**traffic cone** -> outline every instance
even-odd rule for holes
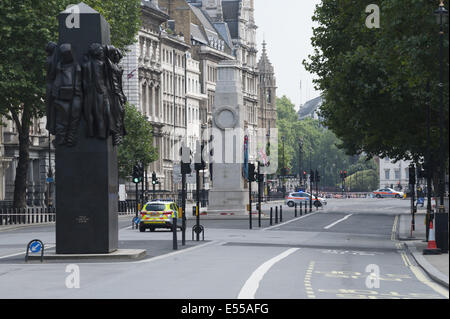
[[[423,250],[423,255],[432,255],[441,254],[441,249],[437,248],[436,242],[435,239],[435,232],[433,226],[433,222],[431,219],[430,223],[429,234],[428,242],[428,246],[427,248]]]

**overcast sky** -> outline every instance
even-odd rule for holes
[[[315,25],[311,19],[316,5],[320,3],[320,0],[255,0],[255,18],[257,26],[258,58],[262,50],[262,43],[264,38],[267,43],[267,50],[269,58],[274,67],[278,86],[277,94],[280,98],[283,94],[287,96],[294,102],[297,110],[301,102],[303,103],[320,95],[320,92],[314,90],[312,81],[313,77],[304,68],[301,62],[314,52],[310,40],[312,36],[312,27]],[[300,80],[302,89],[300,91]]]

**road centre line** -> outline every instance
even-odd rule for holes
[[[349,218],[349,217],[353,215],[354,214],[350,214],[341,219],[329,225],[324,227],[324,229],[328,229],[343,221],[344,221]]]
[[[255,299],[255,295],[259,287],[259,285],[264,276],[272,267],[274,265],[280,261],[287,257],[293,253],[299,250],[299,248],[291,248],[278,255],[267,261],[257,268],[248,279],[240,291],[237,299]]]
[[[313,212],[315,213],[311,213],[295,218],[290,220],[283,223],[278,224],[265,228],[262,229],[262,231],[270,230],[271,229],[286,225],[287,224],[292,222],[297,221],[303,218],[317,214],[319,212]]]

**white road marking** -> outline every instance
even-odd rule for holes
[[[26,251],[22,252],[9,255],[4,256],[0,256],[0,259],[4,259],[6,258],[13,257],[21,255],[25,255],[26,253]],[[44,248],[45,250],[48,249],[55,247],[57,245],[53,245],[51,246],[44,246]],[[44,252],[45,255],[45,251]]]
[[[240,299],[254,299],[260,283],[264,276],[270,269],[273,265],[300,249],[298,248],[292,248],[287,250],[281,254],[269,260],[256,269],[249,278],[244,285],[241,290],[237,298]]]
[[[350,214],[341,219],[329,225],[324,227],[324,229],[329,229],[339,223],[346,220],[347,219],[354,214]]]
[[[176,255],[184,253],[201,248],[207,246],[211,245],[222,244],[221,242],[217,241],[213,241],[207,243],[192,247],[176,251],[166,254],[143,260],[132,262],[130,263],[147,263],[162,259]]]
[[[438,284],[427,279],[426,277],[417,266],[410,265],[409,268],[414,274],[419,281],[428,286],[436,292],[448,299],[449,297],[449,291],[445,289]]]
[[[306,215],[301,216],[285,222],[284,223],[276,224],[276,225],[265,228],[262,229],[262,231],[270,230],[287,224],[301,219],[303,218],[317,214],[319,212],[313,212],[315,213],[310,213]]]

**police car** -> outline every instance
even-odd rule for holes
[[[311,195],[309,193],[303,192],[293,192],[295,193],[290,193],[286,198],[286,205],[289,207],[294,207],[296,203],[298,205],[301,203],[309,203]],[[312,200],[313,204],[316,206],[320,206],[318,207],[325,206],[327,203],[326,199],[313,195]]]
[[[158,228],[172,229],[173,221],[173,217],[182,218],[178,214],[179,209],[176,203],[169,201],[151,201],[144,205],[144,206],[140,213],[139,220],[139,228],[140,232],[145,232],[146,229],[150,229],[151,232]],[[178,226],[178,228],[182,229],[182,226]],[[177,225],[181,225],[181,223]]]
[[[404,194],[403,192],[397,191],[391,188],[383,188],[373,191],[373,195],[377,198],[403,198]]]

